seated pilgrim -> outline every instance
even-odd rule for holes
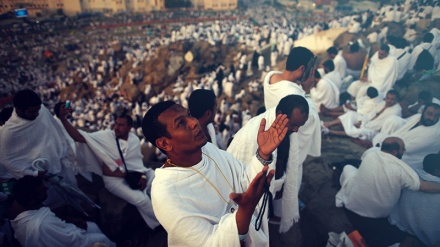
[[[403,155],[405,151],[405,144],[400,138],[394,137],[389,137],[384,140],[380,149],[376,147],[367,150],[362,156],[362,161],[358,169],[350,165],[346,165],[340,178],[341,188],[336,195],[336,207],[345,207],[345,212],[353,227],[359,231],[366,241],[369,246],[388,246],[402,241],[406,235],[396,227],[391,225],[388,221],[388,217],[391,213],[398,202],[402,189],[416,190],[433,193],[440,193],[440,184],[422,180],[415,171],[400,159]]]
[[[97,243],[102,243],[110,247],[116,246],[113,242],[106,237],[95,223],[75,218],[71,218],[64,220],[55,215],[49,208],[44,206],[43,203],[47,196],[47,189],[44,184],[42,178],[38,177],[26,176],[17,180],[12,190],[14,200],[11,207],[11,213],[13,220],[11,220],[11,225],[14,231],[14,236],[23,247],[40,246],[50,246],[57,247],[70,246],[87,247]]]
[[[361,114],[356,111],[348,111],[331,122],[323,122],[324,128],[328,128],[335,125],[342,125],[344,130],[341,131],[337,130],[328,130],[329,134],[344,136],[350,136],[350,137],[370,140],[379,132],[382,127],[384,121],[390,116],[401,116],[401,108],[398,102],[398,92],[395,90],[390,90],[387,94],[385,100],[375,102],[366,114]],[[324,132],[328,132],[325,129]]]

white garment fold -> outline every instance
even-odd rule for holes
[[[381,96],[385,96],[388,91],[392,88],[397,78],[397,73],[398,69],[397,65],[397,61],[395,57],[391,56],[381,59],[378,58],[378,53],[376,52],[371,59],[370,65],[368,69],[368,82],[355,81],[348,87],[347,91],[350,95],[354,97],[359,98],[365,95],[368,87],[372,86],[376,88]]]
[[[298,167],[297,176],[292,176],[292,177],[302,178],[302,165],[308,155],[315,156],[321,156],[321,131],[319,115],[314,103],[310,98],[306,98],[309,105],[309,117],[305,124],[299,129],[298,133],[291,136],[297,136],[297,141],[291,141],[291,148],[297,149],[296,155],[290,153],[289,157],[295,157],[295,164],[287,166],[286,173],[295,172],[294,167]],[[272,71],[267,74],[263,83],[264,89],[264,98],[266,110],[277,106],[279,101],[287,95],[298,95],[305,96],[305,92],[300,85],[286,80],[280,81],[274,84],[270,84],[271,75],[283,73],[278,71]],[[282,200],[282,212],[287,214],[281,217],[280,232],[287,232],[294,223],[297,222],[296,215],[292,208],[294,197]],[[296,190],[301,185],[301,178],[295,182],[297,184],[286,182],[283,193],[298,195]]]
[[[340,207],[344,206],[348,209],[364,217],[377,218],[387,217],[391,212],[398,201],[403,188],[414,190],[418,190],[420,186],[420,180],[416,172],[401,160],[390,154],[380,151],[380,149],[374,147],[366,151],[362,157],[362,162],[358,170],[350,165],[345,166],[340,179],[341,184],[341,188],[336,195],[336,206]]]
[[[440,211],[438,207],[440,204],[440,194],[428,193],[417,191],[403,190],[399,201],[389,218],[390,223],[397,226],[402,230],[418,237],[422,242],[428,246],[433,246],[440,241],[440,225],[438,221],[440,218]],[[422,180],[433,182],[440,183],[440,178],[427,173],[423,170],[416,169],[416,171]]]
[[[44,247],[49,246],[58,247],[71,246],[86,247],[98,242],[104,243],[111,247],[117,246],[112,242],[97,228],[95,224],[88,224],[88,230],[81,229],[70,223],[67,223],[59,218],[45,206],[37,210],[31,210],[20,213],[11,223],[14,230],[14,235],[22,246],[26,246]]]
[[[329,73],[322,77],[315,87],[311,89],[311,97],[319,113],[320,105],[322,104],[327,108],[331,109],[335,108],[339,106],[339,95],[340,93],[339,88],[342,84],[342,80],[341,80],[338,71],[334,71]]]
[[[288,229],[292,226],[294,222],[298,222],[299,218],[298,198],[298,194],[302,178],[302,163],[299,163],[298,159],[299,155],[298,142],[298,133],[294,133],[289,136],[290,142],[289,156],[285,174],[282,179],[274,180],[271,184],[271,191],[273,195],[280,190],[284,183],[283,195],[281,202],[283,206],[281,208],[281,218],[286,220],[281,223],[283,225],[283,229]],[[265,130],[269,129],[271,125],[276,119],[276,107],[274,107],[269,109],[265,112],[253,118],[241,129],[237,132],[227,151],[244,164],[249,164],[253,156],[256,152],[258,148],[257,139],[257,135],[261,120],[264,118],[266,119],[266,126]],[[270,169],[276,169],[277,149],[273,153],[273,162],[269,165]],[[263,224],[268,224],[266,217],[265,216]]]
[[[244,165],[227,152],[219,149],[210,143],[201,148],[203,153],[201,162],[189,168],[173,167],[156,169],[156,176],[152,185],[152,199],[154,211],[158,219],[168,234],[168,245],[181,247],[188,246],[224,246],[239,247],[240,245],[235,212],[231,212],[231,204],[226,203],[223,199],[229,200],[230,193],[235,192],[240,193],[246,190],[256,174],[262,170],[263,166],[254,155],[249,165]],[[261,229],[257,232],[251,222],[248,235],[245,240],[247,246],[268,246],[268,231]],[[258,212],[258,208],[254,214]]]
[[[75,169],[73,161],[74,157],[73,152],[68,143],[61,129],[45,106],[41,105],[38,117],[32,121],[23,119],[19,117],[14,109],[11,118],[0,129],[0,165],[3,169],[0,177],[5,179],[14,178],[18,179],[26,175],[36,176],[38,171],[31,167],[33,161],[39,158],[44,158],[48,160],[47,172],[54,174],[59,174],[63,168],[69,168],[72,173]]]
[[[81,135],[85,138],[87,144],[78,143],[77,154],[78,164],[82,165],[86,171],[90,171],[100,175],[102,175],[101,161],[113,171],[119,169],[125,173],[125,171],[116,142],[114,131],[110,130],[104,130],[91,133],[80,131]],[[126,184],[124,179],[119,177],[102,176],[105,186],[110,192],[136,207],[146,223],[151,229],[155,229],[159,224],[154,214],[150,198],[147,194],[148,184],[146,190],[142,191],[132,189]],[[154,177],[154,171],[146,168],[143,164],[139,138],[134,134],[130,132],[127,141],[119,139],[120,146],[128,171],[134,171],[144,173],[147,178],[147,183],[150,183]]]

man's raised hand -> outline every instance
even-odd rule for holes
[[[258,131],[257,142],[259,147],[258,150],[259,154],[263,159],[268,160],[271,154],[279,145],[286,135],[288,130],[287,125],[289,120],[285,114],[278,114],[275,120],[270,127],[270,128],[265,131],[266,121],[263,117]]]

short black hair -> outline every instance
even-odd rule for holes
[[[440,154],[429,154],[424,158],[423,163],[423,167],[424,171],[433,175],[434,172],[435,174],[435,170],[440,169]]]
[[[435,36],[431,33],[429,32],[425,34],[424,34],[423,38],[423,42],[430,43],[433,41],[434,37]]]
[[[133,127],[133,120],[131,116],[125,113],[123,113],[119,115],[118,114],[117,118],[126,119],[127,123],[128,126]]]
[[[303,96],[297,95],[288,95],[281,99],[276,108],[276,112],[281,112],[282,114],[286,114],[289,119],[293,110],[297,108],[301,110],[300,111],[308,116],[309,114],[309,106],[307,101]]]
[[[430,92],[428,91],[421,91],[420,93],[419,91],[418,98],[419,99],[423,100],[425,101],[431,99],[432,96]]]
[[[38,188],[43,184],[43,180],[39,177],[28,176],[24,176],[16,181],[13,186],[12,189],[12,195],[17,202],[22,205],[27,206],[33,206],[40,202],[39,201]]]
[[[323,66],[327,68],[331,71],[333,71],[335,68],[334,62],[331,60],[326,60],[323,64]]]
[[[300,66],[307,66],[307,65],[311,58],[313,58],[314,54],[308,49],[304,47],[294,47],[290,52],[287,59],[286,64],[286,70],[289,71],[293,71],[297,70]]]
[[[374,87],[370,86],[369,88],[368,86],[367,92],[368,93],[366,93],[368,97],[372,98],[372,99],[377,97],[378,95],[378,90]]]
[[[399,99],[399,95],[398,91],[394,89],[390,89],[387,93],[388,94],[395,95],[397,99]]]
[[[13,104],[16,109],[24,110],[27,109],[31,107],[38,106],[42,104],[42,102],[39,96],[33,91],[29,89],[25,89],[20,91],[15,94],[13,100]]]
[[[328,48],[326,52],[329,54],[332,54],[337,55],[338,53],[338,49],[337,51],[336,47],[332,46],[333,47]]]
[[[354,42],[351,46],[350,44],[350,48],[349,46],[350,53],[358,52],[360,50],[360,46],[359,46],[358,42]]]
[[[399,151],[401,149],[400,144],[396,141],[387,141],[386,138],[383,142],[381,146],[381,151],[385,152],[390,153],[394,151]]]
[[[156,146],[156,140],[161,137],[165,136],[170,137],[165,125],[159,122],[158,119],[161,113],[162,113],[172,106],[176,104],[174,101],[164,101],[156,104],[150,108],[144,116],[142,122],[142,131],[147,141],[149,141],[152,145]]]
[[[380,49],[381,50],[386,51],[388,53],[390,51],[390,47],[386,44],[381,44]]]
[[[213,91],[211,90],[201,89],[197,89],[192,92],[188,100],[188,106],[191,116],[196,117],[194,118],[199,118],[203,116],[205,112],[209,110],[212,111],[215,105],[216,101],[216,97]]]

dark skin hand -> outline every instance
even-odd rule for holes
[[[268,172],[268,166],[264,166],[263,170],[259,173],[258,173],[245,192],[241,193],[231,193],[229,197],[235,202],[237,203],[239,207],[236,214],[236,218],[238,233],[242,235],[247,233],[249,229],[249,222],[251,221],[252,215],[258,203],[262,196],[265,191],[265,185],[270,183],[275,173],[274,169]]]

